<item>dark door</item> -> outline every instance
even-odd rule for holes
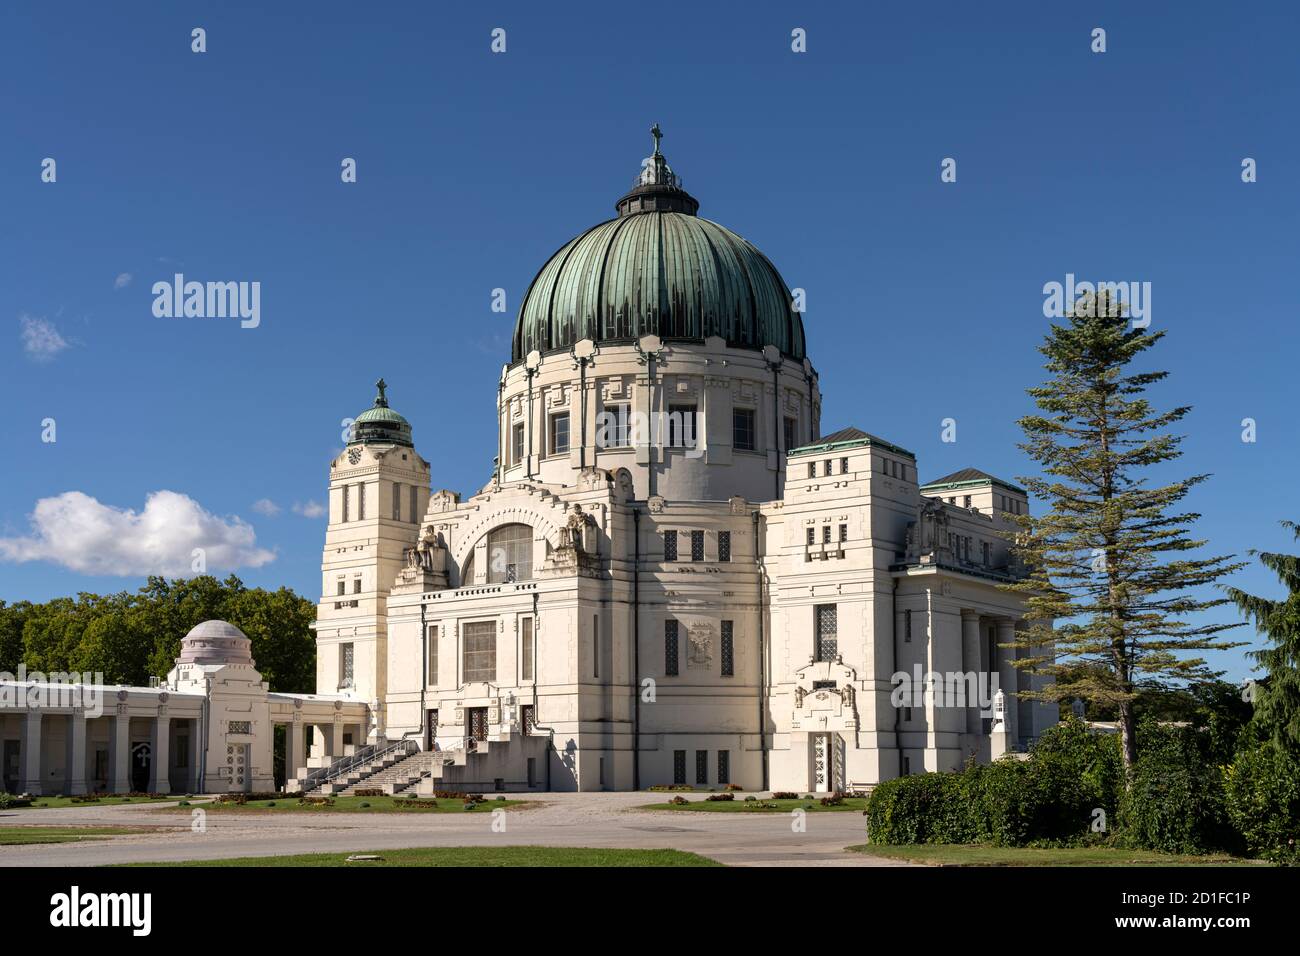
[[[6,791],[12,793],[16,792],[19,786],[21,745],[19,740],[5,740],[3,752],[3,784]]]
[[[434,750],[437,735],[438,723],[438,709],[427,710],[426,729],[426,750]]]
[[[487,708],[469,708],[467,721],[468,727],[468,738],[471,744],[478,742],[485,742],[487,737]]]
[[[147,743],[138,743],[132,749],[131,774],[132,792],[148,792],[152,760],[151,755],[151,745]]]
[[[521,705],[521,734],[527,736],[533,733],[535,723],[535,710],[534,705],[530,704]]]

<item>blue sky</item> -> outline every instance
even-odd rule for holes
[[[1197,529],[1220,552],[1289,546],[1278,519],[1300,517],[1289,496],[1300,461],[1293,401],[1297,184],[1297,14],[1290,4],[745,4],[604,5],[157,3],[5,5],[0,15],[0,403],[7,462],[0,501],[0,539],[26,540],[37,501],[76,491],[110,508],[141,510],[150,494],[167,490],[194,503],[160,498],[157,514],[217,523],[244,580],[316,596],[324,520],[295,513],[322,499],[342,419],[366,407],[382,374],[441,486],[469,492],[487,481],[494,451],[494,394],[520,296],[542,262],[571,236],[609,215],[648,152],[650,123],[663,125],[665,153],[707,215],[752,240],[808,298],[807,340],[825,392],[823,431],[854,424],[915,450],[925,479],[971,465],[1009,478],[1027,473],[1014,420],[1030,408],[1023,388],[1040,381],[1043,283],[1066,278],[1151,281],[1153,326],[1170,331],[1151,361],[1173,373],[1154,399],[1194,405],[1179,472],[1213,472],[1191,504],[1205,514]],[[83,556],[98,540],[124,544],[111,522],[45,560],[0,563],[0,599],[138,588],[141,574],[105,575]],[[154,317],[150,287],[178,271],[196,279],[260,281],[262,324]],[[1233,583],[1276,595],[1275,583],[1252,568]],[[80,499],[53,520],[78,522],[93,506]],[[341,158],[357,158],[358,183],[340,183]],[[191,53],[190,30],[205,27],[209,52]],[[792,28],[807,29],[808,53],[790,52]],[[1241,183],[1242,158],[1258,160],[1258,183]],[[957,159],[957,183],[940,183],[942,158]],[[509,313],[489,310],[494,287],[507,289]],[[1107,29],[1107,53],[1090,52],[1090,31]],[[940,421],[957,419],[957,443],[940,441]],[[489,52],[494,27],[506,29],[507,53]],[[57,160],[57,183],[40,182],[43,158]],[[1257,442],[1240,440],[1244,417],[1258,421]],[[1219,661],[1237,678],[1246,672],[1236,652]],[[40,441],[45,418],[57,421],[57,442]]]

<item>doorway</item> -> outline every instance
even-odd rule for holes
[[[149,792],[152,766],[152,748],[150,743],[142,742],[131,746],[131,791],[140,793]]]
[[[486,707],[467,708],[467,736],[470,749],[476,749],[476,743],[487,741],[488,711]]]
[[[19,786],[21,751],[21,742],[17,740],[5,740],[3,750],[3,781],[5,792],[16,793]]]
[[[426,750],[432,751],[436,748],[436,744],[438,725],[438,709],[432,709],[427,711],[426,718],[426,733],[425,746]]]

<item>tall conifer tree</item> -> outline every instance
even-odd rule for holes
[[[1252,620],[1258,631],[1268,636],[1271,646],[1248,654],[1267,670],[1267,679],[1254,689],[1255,721],[1277,748],[1300,756],[1300,556],[1266,552],[1253,552],[1262,564],[1275,574],[1289,592],[1285,600],[1272,600],[1251,595],[1236,588],[1227,588],[1227,594],[1240,610]],[[1300,525],[1284,520],[1283,525],[1300,538]]]
[[[1204,599],[1195,593],[1239,567],[1230,556],[1196,557],[1191,554],[1205,543],[1189,535],[1197,514],[1183,510],[1183,500],[1208,474],[1152,486],[1152,472],[1179,457],[1182,437],[1167,431],[1190,412],[1188,405],[1157,412],[1143,394],[1169,373],[1131,371],[1130,363],[1165,335],[1131,327],[1122,304],[1106,291],[1079,298],[1062,325],[1053,324],[1040,349],[1052,378],[1029,391],[1040,412],[1019,420],[1026,439],[1020,446],[1041,468],[1043,476],[1020,479],[1031,493],[1049,506],[1042,516],[1019,516],[1014,550],[1028,577],[1008,587],[1027,596],[1027,628],[1017,632],[1018,667],[1053,678],[1078,663],[1101,664],[1087,677],[1060,688],[1052,681],[1026,698],[1056,700],[1066,696],[1111,704],[1118,712],[1124,766],[1130,769],[1138,757],[1132,703],[1138,690],[1214,676],[1197,652],[1236,646],[1215,637],[1236,624],[1208,623],[1202,614],[1228,598]]]

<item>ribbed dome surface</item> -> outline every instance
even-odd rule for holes
[[[561,248],[543,267],[531,285],[522,304],[514,333],[512,360],[518,362],[530,352],[566,349],[584,337],[600,342],[631,340],[651,332],[665,339],[694,339],[720,335],[732,346],[760,349],[770,343],[795,360],[804,359],[804,335],[800,315],[794,311],[788,288],[773,264],[749,242],[717,223],[680,211],[638,211],[597,225]]]

